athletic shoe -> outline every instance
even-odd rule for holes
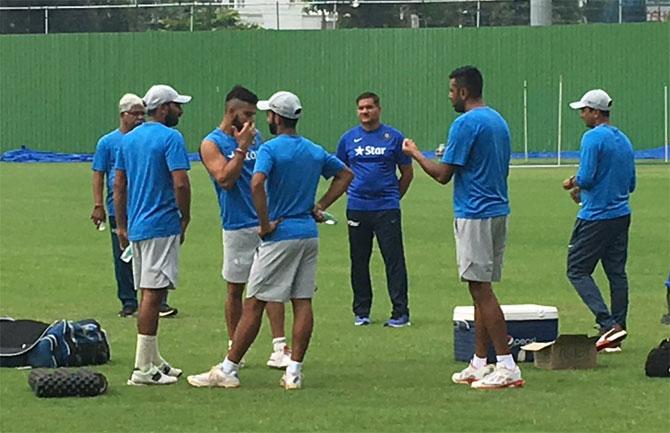
[[[661,324],[666,325],[670,325],[670,313],[666,314],[664,314],[661,319]]]
[[[129,385],[167,385],[176,383],[178,379],[174,377],[163,374],[156,366],[152,366],[147,372],[144,372],[139,369],[134,369],[127,383]]]
[[[465,384],[470,385],[471,383],[482,379],[495,371],[495,366],[490,364],[485,366],[481,368],[475,368],[470,362],[467,367],[461,371],[453,374],[452,377],[452,381],[457,384]]]
[[[178,311],[178,309],[177,308],[173,308],[166,304],[160,306],[159,311],[159,317],[163,318],[164,317],[171,317],[177,315]]]
[[[289,374],[287,371],[282,377],[280,381],[280,386],[284,387],[285,390],[296,390],[302,388],[302,378],[303,380],[302,374],[295,375]]]
[[[137,307],[133,306],[124,306],[118,313],[119,318],[120,317],[132,317],[136,315],[137,311]]]
[[[283,350],[277,351],[272,352],[266,365],[271,368],[281,369],[285,369],[289,364],[291,353],[290,349],[286,345]]]
[[[521,387],[526,383],[521,377],[520,367],[516,366],[511,370],[501,366],[496,366],[494,372],[485,376],[481,379],[471,383],[471,388],[480,389],[484,390]]]
[[[167,361],[163,360],[162,360],[161,364],[157,366],[160,371],[165,375],[167,375],[173,377],[179,377],[182,375],[183,371],[170,365]]]
[[[607,347],[603,349],[600,353],[612,354],[621,353],[622,351],[622,350],[621,346],[616,346],[614,347]]]
[[[410,320],[408,315],[404,315],[398,318],[391,318],[385,322],[384,327],[400,328],[412,325],[411,324]]]
[[[211,368],[210,371],[195,375],[191,375],[187,377],[187,380],[190,385],[196,387],[212,387],[235,388],[240,387],[240,382],[237,371],[234,371],[229,374],[224,373],[219,364]]]
[[[354,325],[357,326],[363,326],[371,324],[371,321],[369,317],[367,316],[355,316]]]
[[[615,347],[628,336],[626,330],[615,327],[600,336],[600,337],[596,342],[596,350],[599,351],[609,347]]]

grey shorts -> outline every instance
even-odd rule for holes
[[[485,219],[466,219],[456,218],[454,222],[454,233],[456,244],[457,261],[460,278],[464,281],[489,282],[498,282],[501,278],[507,230],[507,216]]]
[[[292,299],[311,299],[314,295],[316,283],[316,274],[318,251],[318,238],[311,238],[263,243],[259,246],[252,265],[247,288],[247,298],[253,297],[266,302],[286,302]]]
[[[223,230],[222,236],[223,240],[223,257],[222,276],[227,282],[234,283],[246,283],[248,280],[255,253],[261,241],[258,235],[258,227],[254,227],[235,230]]]
[[[131,242],[132,246],[132,261],[134,284],[136,290],[143,289],[173,289],[177,286],[178,276],[178,268],[180,245],[180,234],[167,237],[153,238],[135,242]]]

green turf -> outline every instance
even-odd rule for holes
[[[523,363],[524,389],[485,392],[451,384],[450,375],[464,365],[453,360],[452,307],[470,303],[465,286],[456,277],[451,207],[451,186],[441,186],[419,173],[403,203],[406,250],[409,271],[413,327],[397,330],[381,327],[390,310],[379,253],[375,252],[372,265],[376,290],[371,326],[357,329],[352,324],[344,202],[332,209],[341,224],[322,227],[315,331],[305,365],[305,389],[289,394],[278,386],[280,373],[263,367],[271,345],[266,323],[247,357],[248,365],[241,373],[242,387],[236,390],[190,388],[184,380],[167,388],[134,388],[124,384],[132,366],[135,347],[134,320],[118,318],[108,230],[99,234],[90,223],[90,171],[88,165],[0,165],[0,315],[43,320],[97,318],[110,333],[113,361],[98,369],[109,378],[110,388],[106,396],[84,399],[36,399],[27,386],[28,371],[0,370],[0,431],[132,432],[231,431],[667,431],[670,406],[669,381],[645,378],[642,366],[648,352],[670,329],[659,324],[665,301],[664,287],[670,256],[670,166],[649,164],[638,168],[638,190],[632,197],[633,216],[628,265],[631,294],[629,336],[622,354],[598,357],[598,368],[590,371],[543,371]],[[514,168],[510,176],[512,212],[503,281],[495,287],[502,303],[536,303],[558,306],[562,333],[592,333],[593,319],[564,276],[566,248],[577,209],[559,185],[575,168]],[[203,371],[221,359],[227,337],[223,320],[224,285],[220,278],[221,249],[217,207],[212,187],[201,165],[195,164],[191,175],[193,187],[193,219],[183,251],[181,284],[170,302],[181,310],[177,318],[161,320],[160,341],[162,355],[190,374]]]

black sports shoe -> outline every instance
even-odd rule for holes
[[[160,306],[159,311],[159,317],[170,317],[174,316],[178,313],[178,309],[177,308],[173,308],[166,304]]]
[[[119,311],[118,316],[121,317],[131,317],[136,315],[137,311],[137,307],[131,306],[125,306]]]

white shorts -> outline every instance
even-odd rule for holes
[[[316,275],[318,252],[318,238],[311,238],[263,243],[258,248],[250,273],[246,298],[254,297],[265,302],[286,302],[292,299],[311,299],[314,295],[316,284]]]
[[[456,218],[454,222],[454,234],[456,243],[457,261],[460,278],[464,281],[489,282],[498,282],[501,278],[507,230],[507,216],[503,216],[485,219],[466,219]]]
[[[257,227],[252,227],[234,230],[222,230],[223,248],[223,257],[222,276],[225,281],[232,283],[245,283],[248,281],[251,268],[256,250],[261,242]]]
[[[135,242],[131,242],[132,248],[132,264],[135,289],[173,289],[177,286],[178,276],[178,268],[180,245],[180,234],[166,237],[153,238]]]

